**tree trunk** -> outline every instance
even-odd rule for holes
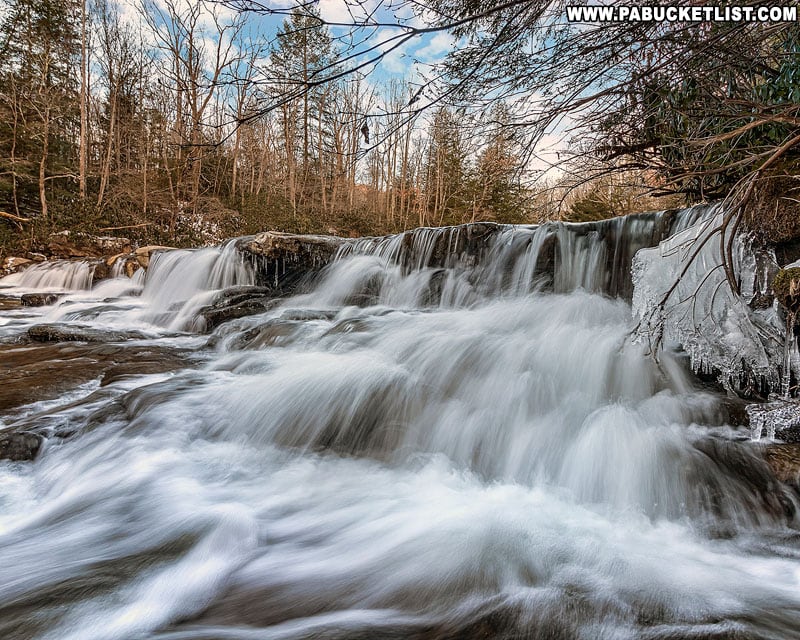
[[[88,135],[88,116],[87,112],[88,92],[88,63],[87,30],[86,0],[81,0],[81,33],[80,108],[80,134],[79,157],[79,190],[81,202],[86,199],[86,179],[88,151],[87,147]]]
[[[39,172],[38,179],[42,218],[50,222],[46,193],[46,167],[49,151],[50,106],[46,105],[44,110],[42,144],[42,152],[39,164]]]

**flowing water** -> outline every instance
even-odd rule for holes
[[[629,638],[800,638],[800,550],[790,499],[770,483],[740,430],[727,425],[720,397],[697,387],[680,355],[666,353],[656,362],[630,341],[631,313],[628,301],[602,293],[626,288],[617,257],[645,241],[632,233],[610,245],[563,228],[499,230],[479,263],[455,257],[432,267],[433,245],[452,231],[420,233],[410,246],[397,239],[349,244],[312,287],[263,313],[224,324],[211,336],[202,335],[198,312],[221,288],[255,282],[255,271],[230,244],[220,248],[157,254],[145,278],[117,278],[69,295],[50,307],[24,308],[8,303],[0,318],[0,352],[11,368],[8,381],[33,367],[32,353],[51,360],[38,379],[54,380],[69,357],[81,357],[88,374],[62,376],[57,397],[6,405],[1,419],[6,426],[49,435],[35,463],[0,461],[0,637],[24,640],[132,639],[189,640],[436,638],[625,639]],[[28,328],[44,323],[107,335],[105,343],[74,342],[70,356],[25,339]],[[548,274],[539,259],[547,236],[556,238],[558,251]],[[132,367],[142,352],[161,363],[157,371]],[[15,295],[30,284],[16,278],[6,292]],[[123,360],[133,369],[109,375]]]

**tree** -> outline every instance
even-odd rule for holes
[[[171,144],[177,152],[165,168],[169,172],[176,209],[186,200],[193,215],[198,213],[199,199],[202,192],[204,154],[210,143],[206,135],[210,108],[221,87],[225,72],[239,61],[241,54],[236,45],[244,24],[240,17],[224,18],[215,3],[204,0],[187,3],[171,0],[161,3],[142,0],[141,13],[148,23],[152,34],[157,41],[160,55],[167,64],[162,70],[169,80],[169,89],[174,106],[172,110]],[[170,226],[174,231],[175,218],[173,214]]]
[[[505,222],[526,222],[528,193],[521,184],[521,177],[523,173],[522,151],[514,138],[513,131],[508,125],[512,114],[505,103],[500,102],[495,105],[489,115],[490,127],[487,131],[481,152],[479,153],[474,174],[472,221],[483,219],[501,220]]]
[[[329,113],[325,108],[327,93],[324,87],[313,85],[312,81],[322,69],[328,68],[332,63],[332,40],[316,8],[312,7],[304,11],[295,11],[279,30],[271,52],[268,85],[269,97],[279,105],[283,136],[283,149],[287,172],[288,199],[295,215],[299,206],[305,203],[309,195],[310,181],[319,179],[323,174],[321,170],[327,140],[315,139],[315,134],[328,126],[325,122]]]
[[[427,198],[427,215],[425,219],[420,219],[420,225],[428,224],[437,225],[458,223],[463,221],[467,214],[466,183],[468,170],[466,161],[467,157],[466,142],[456,112],[443,106],[435,112],[429,130],[429,144],[427,153],[425,173],[425,190]]]
[[[0,29],[3,45],[2,77],[3,81],[3,102],[10,116],[10,148],[6,157],[10,157],[13,206],[18,213],[34,215],[28,196],[20,200],[19,186],[26,190],[35,180],[41,217],[49,221],[51,213],[48,203],[48,185],[53,181],[72,180],[75,176],[70,167],[78,111],[78,91],[74,63],[79,53],[79,30],[76,18],[77,6],[73,0],[13,0],[9,5]]]

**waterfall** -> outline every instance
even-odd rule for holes
[[[793,638],[800,627],[800,568],[796,546],[796,495],[778,481],[745,428],[731,423],[723,396],[697,384],[681,353],[667,349],[655,360],[633,335],[631,261],[715,215],[711,207],[585,224],[549,223],[537,226],[469,225],[346,241],[327,266],[298,288],[200,335],[200,309],[220,295],[275,295],[270,287],[256,287],[259,266],[231,242],[220,247],[155,253],[147,271],[68,294],[55,307],[0,309],[0,351],[11,365],[0,398],[0,451],[41,439],[35,462],[0,461],[0,636],[30,640],[145,640],[418,638]],[[93,340],[38,344],[25,339],[25,330],[47,323],[90,333]],[[41,395],[25,405],[11,396],[31,388]]]
[[[340,246],[330,270],[337,273],[326,280],[327,300],[332,303],[360,299],[407,307],[436,305],[446,307],[474,304],[478,300],[488,300],[500,295],[515,297],[540,289],[566,293],[579,289],[628,299],[632,296],[631,261],[639,249],[656,246],[662,240],[712,215],[713,209],[706,205],[675,211],[666,211],[622,217],[582,224],[553,222],[532,226],[519,225],[513,226],[482,223],[441,228],[422,228],[387,237],[358,239]],[[358,263],[351,259],[356,256],[364,256]]]
[[[211,301],[219,290],[236,285],[252,285],[255,281],[254,271],[237,250],[235,239],[221,246],[194,250],[177,250],[158,252],[152,256],[145,280],[142,296],[147,305],[149,321],[176,330],[196,327],[196,312]]]
[[[39,290],[58,291],[85,290],[91,287],[95,268],[94,264],[88,261],[74,261],[61,260],[34,264],[18,272],[4,277],[0,279],[0,289],[11,288],[19,290]]]

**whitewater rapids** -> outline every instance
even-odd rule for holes
[[[402,269],[379,251],[341,256],[311,291],[282,301],[268,312],[225,324],[209,339],[196,333],[196,313],[220,288],[254,282],[252,269],[227,248],[161,254],[144,282],[120,278],[68,294],[55,305],[38,309],[9,308],[0,317],[3,344],[14,345],[29,327],[43,322],[80,323],[100,331],[136,329],[133,346],[186,348],[193,357],[171,371],[122,377],[101,388],[97,379],[75,387],[61,397],[9,409],[1,418],[5,426],[41,427],[71,436],[49,438],[35,463],[0,462],[0,637],[18,640],[210,640],[432,638],[626,639],[709,638],[782,639],[800,637],[800,549],[793,514],[766,507],[763,494],[720,453],[744,438],[727,420],[718,396],[698,388],[680,355],[663,354],[658,363],[630,340],[631,310],[626,301],[564,285],[560,293],[544,293],[529,278],[519,287],[523,264],[513,270],[512,285],[492,292],[463,270],[446,272],[439,302],[425,305],[435,269]]]

